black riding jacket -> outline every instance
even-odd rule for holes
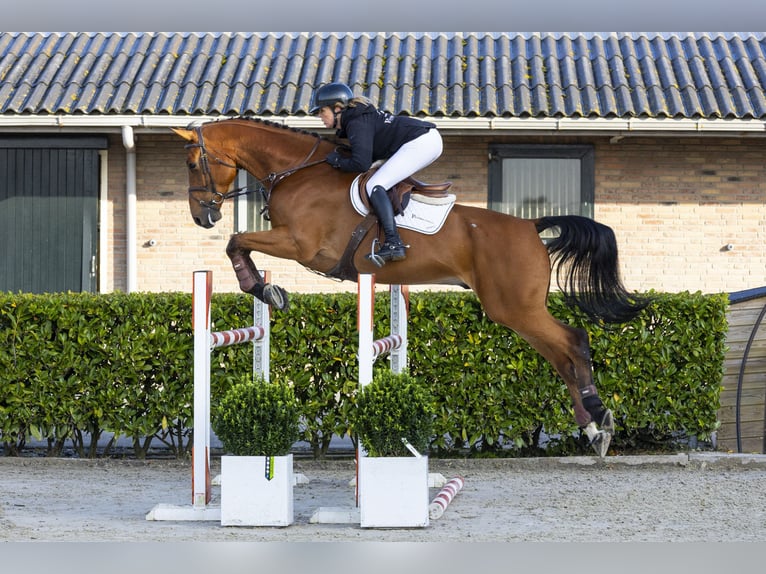
[[[407,116],[399,116],[378,110],[372,105],[361,105],[345,108],[341,113],[341,128],[337,130],[336,135],[341,138],[347,138],[351,148],[351,157],[338,157],[337,165],[341,170],[349,172],[363,172],[369,169],[374,161],[390,158],[404,144],[424,134],[431,128],[436,128],[435,124]]]

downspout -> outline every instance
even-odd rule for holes
[[[123,145],[126,151],[126,256],[127,292],[130,293],[135,291],[137,287],[137,259],[136,236],[136,156],[134,135],[132,126],[122,125],[122,137]]]

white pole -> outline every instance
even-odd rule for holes
[[[359,274],[358,279],[358,331],[359,335],[358,348],[359,378],[359,383],[362,387],[370,383],[373,377],[373,364],[374,360],[373,349],[373,318],[375,293],[374,295],[375,278],[374,274]]]
[[[265,381],[269,381],[270,363],[270,306],[266,303],[261,301],[253,296],[253,325],[263,327],[263,336],[253,341],[253,372],[260,374]],[[261,276],[266,283],[270,282],[270,271],[261,271]]]
[[[400,345],[392,350],[390,354],[391,366],[391,371],[396,374],[404,372],[407,367],[407,345],[408,341],[407,330],[408,308],[408,287],[397,284],[390,286],[390,331],[391,335],[399,335],[402,339]]]
[[[122,125],[122,139],[126,154],[126,219],[125,223],[127,282],[126,291],[131,293],[137,290],[137,248],[136,244],[137,214],[136,169],[136,150],[134,133],[132,126]]]
[[[210,439],[210,306],[212,291],[212,271],[194,271],[193,276],[193,317],[194,351],[193,430],[192,506],[196,509],[204,508],[210,501],[209,481],[210,477],[210,455],[209,451]]]
[[[375,278],[374,274],[358,274],[357,312],[359,383],[360,389],[372,382],[373,374],[373,364],[375,359],[373,347],[373,339],[374,292]],[[366,455],[365,447],[358,440],[357,449],[356,504],[359,505],[360,494],[362,486],[360,482],[359,466]]]

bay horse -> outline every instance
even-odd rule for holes
[[[323,160],[337,144],[315,133],[263,120],[239,117],[213,121],[173,131],[186,141],[189,207],[195,224],[211,229],[220,218],[224,200],[251,191],[244,189],[229,190],[240,168],[246,170],[260,182],[271,230],[233,234],[226,248],[241,290],[281,310],[289,304],[286,291],[276,285],[264,284],[250,255],[254,251],[296,261],[311,270],[330,277],[355,281],[358,273],[375,273],[377,282],[385,284],[409,284],[458,285],[473,289],[489,319],[513,330],[554,366],[571,395],[575,419],[600,457],[605,457],[615,428],[612,412],[603,405],[593,381],[588,332],[565,324],[552,316],[546,306],[552,272],[556,268],[558,284],[568,304],[580,307],[593,322],[624,323],[636,316],[648,303],[648,299],[628,293],[619,277],[617,244],[612,228],[588,218],[570,215],[523,219],[484,208],[455,204],[440,231],[430,236],[401,228],[402,241],[410,245],[406,259],[378,267],[364,256],[371,252],[374,236],[350,203],[349,188],[357,174],[338,171]],[[545,244],[538,234],[556,227],[559,235]]]

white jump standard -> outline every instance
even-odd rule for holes
[[[407,311],[408,304],[406,287],[399,285],[390,285],[390,334],[378,340],[373,339],[375,288],[374,274],[359,274],[358,279],[358,298],[357,305],[359,340],[358,360],[359,364],[359,383],[361,387],[371,383],[373,376],[373,365],[376,359],[385,353],[390,352],[390,368],[393,373],[402,373],[407,367]]]
[[[359,384],[362,388],[373,380],[373,366],[376,360],[389,352],[390,368],[393,373],[403,373],[407,366],[407,331],[408,295],[406,286],[390,285],[390,333],[380,339],[374,340],[375,276],[370,274],[359,274],[358,279],[358,289],[357,308]],[[357,506],[352,508],[346,507],[322,507],[316,510],[310,519],[310,523],[355,523],[365,525],[359,505],[359,497],[365,486],[357,476]],[[361,460],[365,455],[360,445],[357,455],[358,466],[363,464]]]
[[[210,506],[212,490],[210,470],[210,359],[212,349],[247,342],[253,342],[253,372],[261,375],[265,380],[269,380],[270,326],[270,310],[268,305],[253,297],[253,326],[211,333],[212,271],[195,271],[193,275],[193,301],[192,318],[194,337],[194,390],[193,423],[192,506],[182,506],[158,504],[146,516],[147,520],[193,521],[198,520],[221,520],[221,506]],[[266,271],[263,279],[268,282],[269,278]]]

